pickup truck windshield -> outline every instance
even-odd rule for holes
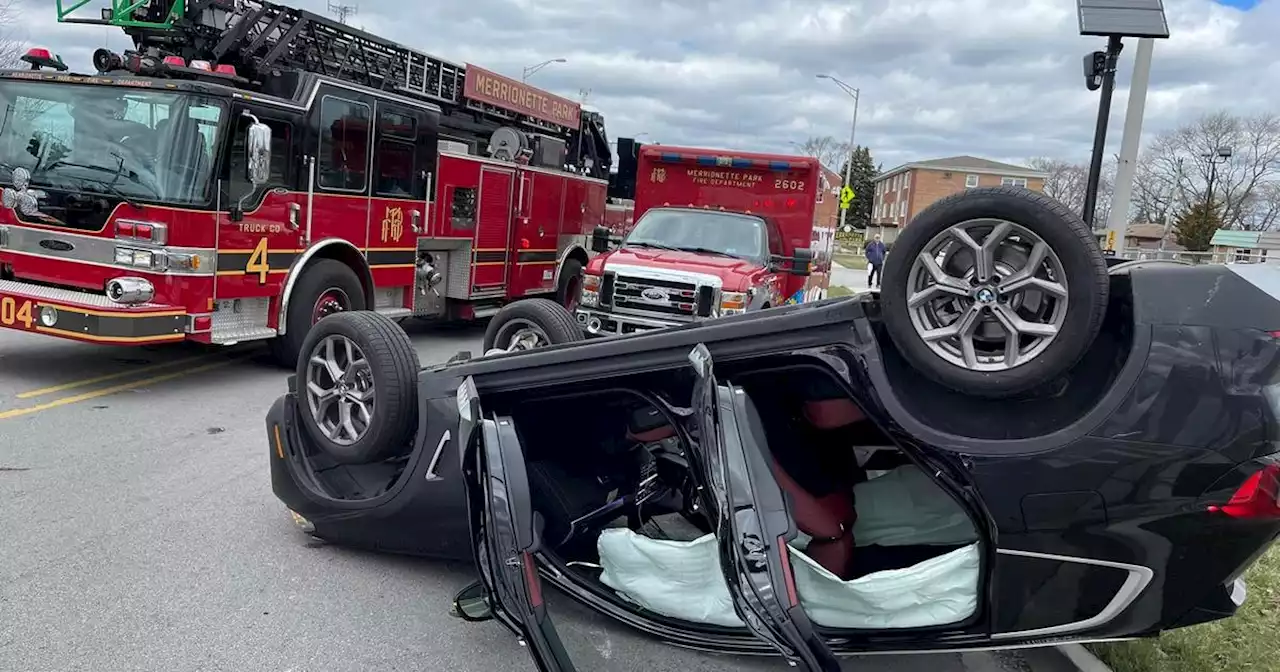
[[[226,116],[223,105],[213,98],[198,95],[96,85],[0,80],[0,181],[8,182],[15,167],[29,170],[33,187],[83,191],[137,200],[178,204],[207,203],[214,174],[214,148],[220,121]]]
[[[743,214],[709,211],[666,209],[654,209],[644,214],[624,241],[622,247],[649,247],[723,255],[759,261],[767,256],[766,222],[758,217]]]

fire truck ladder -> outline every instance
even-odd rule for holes
[[[116,25],[131,36],[138,51],[157,58],[167,55],[233,65],[239,75],[260,86],[282,70],[293,69],[317,73],[360,85],[434,102],[447,112],[441,123],[464,131],[469,136],[477,133],[476,121],[491,132],[502,126],[514,126],[561,138],[568,143],[570,156],[596,157],[583,172],[607,179],[611,156],[600,116],[584,112],[580,131],[465,98],[465,66],[427,54],[307,11],[260,0],[112,0],[112,7],[101,9],[101,18],[79,18],[73,15],[91,0],[56,0],[59,22]],[[468,111],[475,120],[468,125],[464,119],[451,119],[458,111]]]

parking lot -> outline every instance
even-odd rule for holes
[[[532,662],[513,636],[496,623],[469,624],[448,615],[452,594],[473,579],[468,567],[347,550],[318,543],[298,531],[270,491],[262,414],[285,387],[287,373],[267,363],[261,346],[216,350],[180,346],[149,350],[99,347],[0,330],[0,591],[0,670],[231,670],[236,671],[533,670]],[[557,624],[580,670],[787,670],[782,661],[713,658],[660,645],[591,615],[563,598],[551,601]],[[853,659],[847,670],[941,671],[1058,670],[1049,657],[1030,651]],[[409,326],[423,363],[439,362],[462,349],[478,349],[481,329]]]

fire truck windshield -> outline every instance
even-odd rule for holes
[[[0,181],[8,182],[14,169],[23,168],[30,172],[32,184],[48,191],[86,191],[130,200],[177,204],[200,204],[208,201],[215,172],[214,150],[220,121],[226,116],[222,102],[202,95],[109,86],[11,80],[0,81]]]
[[[622,247],[645,247],[686,251],[734,257],[758,261],[768,257],[766,222],[755,216],[735,213],[664,208],[650,210],[641,217],[623,243]]]

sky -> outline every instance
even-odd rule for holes
[[[531,75],[529,83],[577,100],[585,89],[587,103],[604,114],[609,135],[665,144],[788,153],[811,135],[848,139],[854,114],[853,98],[819,74],[829,74],[860,90],[855,136],[886,169],[904,162],[965,154],[1018,163],[1036,155],[1086,163],[1091,149],[1099,95],[1084,88],[1081,60],[1086,53],[1104,48],[1104,38],[1079,36],[1074,0],[675,0],[480,0],[407,3],[390,0],[342,0],[359,8],[347,22],[448,60],[473,63],[518,79],[526,66],[563,58]],[[1280,109],[1280,0],[1164,0],[1172,37],[1156,42],[1143,138],[1223,108],[1242,115]],[[131,45],[120,29],[58,24],[49,0],[16,0],[21,13],[15,28],[33,44],[59,52],[74,71],[91,72],[91,51],[105,45],[120,52]],[[1128,40],[1122,53],[1108,139],[1108,154],[1118,152],[1136,40]],[[327,14],[328,0],[294,0],[295,5]],[[83,11],[95,16],[98,7],[92,1]]]

